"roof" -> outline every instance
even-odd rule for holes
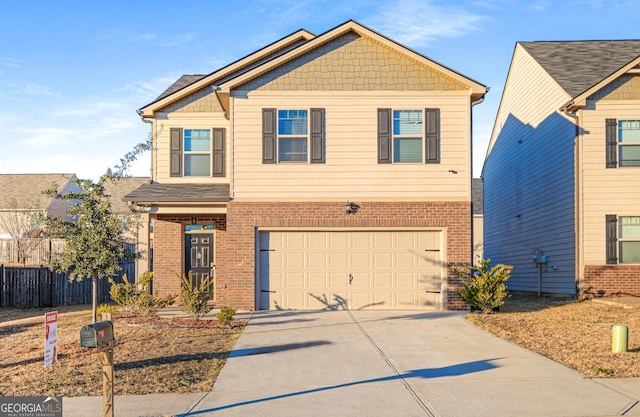
[[[206,75],[200,74],[195,74],[193,75],[183,75],[163,92],[160,96],[157,97],[154,101],[158,101],[194,83],[207,76]]]
[[[208,85],[214,85],[219,92],[228,94],[231,89],[278,67],[284,65],[294,59],[307,53],[348,32],[353,32],[370,37],[401,53],[405,54],[466,85],[472,90],[472,97],[474,101],[484,96],[489,89],[484,85],[376,32],[352,19],[344,23],[317,36],[303,29],[293,33],[255,52],[205,76],[197,75],[184,75],[157,98],[154,102],[150,103],[138,110],[138,114],[144,117],[153,117],[155,111],[191,93]]]
[[[518,42],[571,97],[576,97],[632,61],[640,55],[640,40],[593,40],[589,41],[558,41]]]
[[[124,200],[139,203],[166,202],[226,202],[230,201],[230,193],[229,184],[168,184],[148,183],[142,185],[124,196]]]
[[[58,192],[76,175],[71,173],[65,174],[0,174],[0,210],[5,209],[29,209],[37,206],[44,209],[51,202],[50,198],[43,195],[42,192],[50,188],[54,182],[59,186]],[[26,207],[14,207],[18,204]]]
[[[483,180],[480,178],[472,178],[472,199],[473,215],[479,215],[483,214],[484,203],[483,186]]]
[[[124,196],[135,190],[139,187],[150,182],[150,177],[126,177],[124,178],[117,178],[113,180],[109,180],[105,181],[104,185],[106,193],[110,198],[112,212],[117,214],[126,213],[131,213],[128,204],[123,200]]]

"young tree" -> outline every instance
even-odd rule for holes
[[[19,202],[15,197],[7,201],[7,210],[0,213],[0,230],[9,235],[14,243],[16,252],[16,260],[24,265],[31,254],[34,250],[42,241],[42,230],[38,222],[37,217],[39,211],[34,204],[26,202]]]
[[[113,276],[120,269],[119,260],[136,258],[140,254],[125,251],[125,236],[126,224],[131,218],[113,214],[111,210],[111,203],[105,192],[104,182],[111,180],[106,174],[96,183],[90,180],[74,179],[80,190],[62,195],[54,188],[44,191],[48,196],[66,201],[78,201],[68,209],[69,220],[52,217],[47,217],[43,219],[48,235],[66,239],[65,250],[61,253],[51,255],[50,267],[57,271],[69,271],[69,279],[81,281],[89,276],[92,280],[92,321],[97,322],[97,283],[99,279]]]

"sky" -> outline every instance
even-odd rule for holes
[[[640,1],[571,0],[567,1],[528,0],[380,0],[288,0],[196,1],[156,0],[66,1],[0,0],[0,119],[0,174],[27,173],[75,173],[81,178],[96,180],[150,134],[150,125],[141,121],[135,111],[151,102],[183,74],[208,74],[302,28],[319,35],[351,19],[491,88],[483,103],[473,108],[473,175],[479,177],[516,41],[640,39]],[[150,176],[150,156],[147,152],[133,164],[131,175]]]

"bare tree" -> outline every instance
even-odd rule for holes
[[[15,246],[16,261],[24,265],[34,250],[39,246],[43,239],[43,231],[39,224],[38,215],[40,211],[35,204],[27,202],[20,202],[15,197],[7,201],[6,208],[0,211],[0,229],[10,236]]]

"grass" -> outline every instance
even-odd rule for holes
[[[125,315],[119,314],[114,316],[114,331],[117,344],[114,350],[115,374],[114,390],[116,395],[137,394],[206,392],[211,389],[234,344],[244,328],[246,322],[234,321],[231,326],[219,326],[215,321],[160,318],[155,316]],[[0,396],[44,395],[49,396],[102,396],[101,364],[96,354],[79,346],[80,327],[91,322],[91,310],[86,306],[58,307],[59,316],[58,331],[58,362],[44,369],[44,309],[25,310],[0,307]]]
[[[515,295],[507,299],[499,313],[486,315],[471,313],[467,315],[467,320],[497,336],[547,357],[565,365],[588,377],[640,377],[640,308],[628,309],[618,305],[608,305],[591,301],[562,300],[557,298]],[[629,330],[628,353],[612,353],[612,326],[618,324],[627,325]]]

